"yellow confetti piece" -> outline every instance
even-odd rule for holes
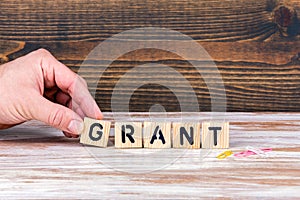
[[[225,151],[217,156],[218,159],[224,159],[233,154],[234,153],[230,150],[226,150],[228,151]]]

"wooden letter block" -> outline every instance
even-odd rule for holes
[[[171,123],[153,122],[145,122],[144,125],[144,147],[147,148],[171,148]]]
[[[142,148],[142,123],[140,122],[116,122],[115,125],[115,147],[118,148]]]
[[[84,129],[81,135],[80,139],[80,143],[88,145],[96,146],[101,147],[107,147],[110,130],[110,128],[111,122],[107,121],[91,119],[86,117],[85,119],[84,117]]]
[[[222,123],[220,122],[203,122],[202,125],[202,148],[210,148],[214,149],[223,148],[229,148],[229,123],[227,122]]]
[[[191,148],[193,149],[200,148],[200,123],[173,123],[173,148]]]

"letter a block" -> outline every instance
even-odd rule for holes
[[[80,143],[88,145],[96,146],[101,147],[107,147],[110,130],[110,128],[111,122],[107,121],[91,119],[86,117],[85,119],[84,117],[84,129],[81,135],[80,139]]]
[[[200,123],[173,123],[173,148],[191,148],[193,149],[200,148]]]
[[[118,148],[142,148],[142,123],[140,122],[116,122],[115,125],[115,147]]]
[[[223,122],[203,122],[202,125],[202,148],[209,148],[213,149],[224,148],[229,148],[229,123],[227,122],[221,123]]]
[[[144,125],[144,147],[147,148],[171,148],[171,123],[153,122],[145,122]]]

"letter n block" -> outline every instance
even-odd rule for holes
[[[97,120],[89,118],[85,117],[87,118],[84,118],[84,129],[80,137],[80,143],[88,145],[96,146],[101,147],[107,147],[110,130],[110,128],[111,122],[109,121]]]
[[[227,122],[203,122],[202,125],[202,148],[205,148],[210,149],[208,148],[214,149],[225,148],[229,148],[229,123]]]
[[[171,123],[155,122],[144,122],[144,147],[147,148],[171,148]]]
[[[140,122],[116,122],[115,125],[115,147],[118,148],[142,148],[142,123]]]
[[[173,123],[173,148],[190,148],[195,149],[200,148],[200,123]]]

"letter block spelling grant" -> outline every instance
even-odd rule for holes
[[[142,148],[142,123],[140,122],[116,122],[115,125],[115,147],[118,148]]]
[[[229,148],[229,123],[227,122],[221,123],[223,122],[203,122],[202,125],[202,148],[211,149],[225,148]]]
[[[110,130],[110,128],[111,122],[109,121],[97,120],[89,118],[85,117],[87,118],[84,118],[84,129],[81,135],[80,139],[80,143],[88,145],[96,146],[101,147],[107,147]]]
[[[144,147],[147,148],[171,148],[171,123],[153,122],[145,122],[144,125],[144,137],[143,135],[144,141]]]
[[[200,148],[200,123],[173,123],[173,148],[191,148],[195,149]]]

